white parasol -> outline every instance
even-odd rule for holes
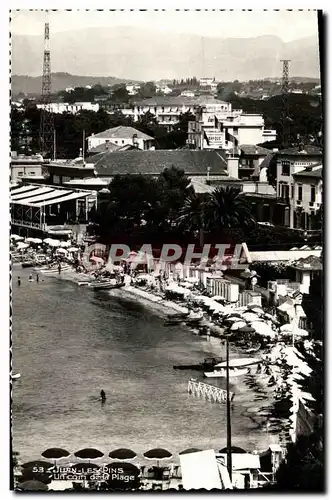
[[[16,241],[20,241],[24,240],[24,237],[14,234],[13,234],[9,237],[12,239]]]
[[[242,321],[238,321],[234,322],[230,329],[231,330],[238,330],[238,329],[243,327],[246,326],[246,322]]]
[[[69,241],[62,241],[61,240],[60,245],[63,248],[67,248],[71,246],[71,242]]]

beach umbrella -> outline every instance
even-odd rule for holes
[[[102,263],[103,265],[104,261],[101,257],[92,256],[91,258],[90,256],[90,261],[92,261],[96,263]]]
[[[251,333],[255,333],[255,329],[249,326],[244,326],[238,329],[239,332],[248,334]]]
[[[34,243],[38,244],[42,244],[43,240],[39,238],[34,238]]]
[[[60,245],[63,248],[67,248],[71,246],[71,242],[69,241],[62,241],[61,240]]]
[[[246,322],[242,321],[237,321],[233,323],[230,329],[233,330],[231,331],[237,330],[246,326]]]
[[[129,490],[138,489],[140,484],[140,469],[131,463],[123,462],[115,462],[115,463],[106,464],[105,468],[108,472],[110,478],[106,481],[110,490]]]
[[[259,317],[255,314],[251,312],[246,312],[242,314],[242,317],[245,321],[249,322],[256,321],[258,318]]]
[[[252,312],[252,313],[260,315],[260,314],[264,314],[264,312],[262,308],[257,305],[252,305],[254,306],[247,306],[248,312]]]
[[[91,475],[95,473],[96,471],[100,469],[99,465],[82,462],[83,463],[78,463],[71,466],[71,469],[75,471],[76,474],[81,475],[86,475],[87,473]]]
[[[230,323],[238,322],[242,319],[241,318],[240,316],[231,316],[223,319],[225,320],[223,321],[228,322],[232,322]]]
[[[59,247],[60,245],[60,241],[58,240],[54,240],[52,239],[48,241],[48,245],[52,247]]]
[[[125,448],[118,448],[120,449],[113,450],[113,451],[109,453],[109,457],[114,459],[123,460],[132,460],[137,457],[137,454],[133,451],[129,449]]]
[[[231,453],[238,453],[245,454],[248,452],[241,447],[233,446],[231,448]],[[223,448],[224,449],[219,450],[219,453],[227,453],[227,447]]]
[[[28,243],[35,243],[35,239],[31,237],[29,237],[25,239],[25,242]]]
[[[200,452],[203,450],[196,448],[189,448],[185,450],[180,452],[179,455],[189,454],[192,453]]]
[[[68,252],[73,252],[71,253],[78,252],[81,250],[79,248],[75,247],[70,247],[69,249],[68,247]]]
[[[19,242],[17,247],[20,251],[21,248],[22,250],[28,248],[29,246],[29,244],[21,242]]]
[[[43,453],[40,454],[44,457],[50,459],[59,459],[64,458],[70,456],[70,454],[67,450],[59,448],[48,448],[50,449],[46,449]]]
[[[62,254],[66,255],[68,253],[66,249],[62,248],[58,248],[56,251],[57,254]]]
[[[34,460],[36,461],[32,461],[22,464],[21,468],[36,468],[40,469],[40,472],[49,472],[47,471],[51,468],[54,468],[54,464],[53,464],[50,462],[39,460]]]
[[[18,487],[18,489],[25,491],[48,491],[48,486],[45,484],[39,481],[35,480],[30,480],[19,484]]]
[[[14,234],[13,234],[9,237],[15,241],[20,241],[24,240],[24,237]]]
[[[172,454],[167,450],[162,448],[155,448],[143,453],[144,457],[150,460],[156,460],[157,462],[158,468],[159,466],[159,461],[164,460],[166,460],[172,458]]]
[[[275,332],[270,328],[270,326],[263,322],[259,321],[254,321],[256,322],[252,322],[250,326],[259,334],[263,336],[271,336],[271,337],[275,336]]]
[[[86,448],[76,452],[74,455],[79,458],[86,459],[95,459],[100,458],[104,456],[104,453],[96,449],[92,448]]]

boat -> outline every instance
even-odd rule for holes
[[[233,359],[229,361],[229,376],[232,377],[242,376],[248,373],[248,367],[262,362],[262,360],[257,358],[236,358],[238,359]],[[212,372],[204,372],[204,376],[208,378],[224,378],[227,376],[226,361],[217,364]]]
[[[19,373],[15,374],[14,374],[11,376],[12,380],[16,380],[20,378],[21,376],[21,374]]]
[[[32,267],[36,264],[35,263],[34,261],[23,261],[21,264],[22,268],[25,268]]]
[[[190,365],[175,365],[174,364],[173,369],[184,370],[190,370],[203,371],[207,369],[213,369],[217,364],[221,362],[221,358],[206,358],[202,363]]]
[[[98,283],[90,283],[90,285],[89,286],[93,288],[95,290],[108,290],[117,289],[125,286],[125,283],[117,283],[115,284],[111,282],[100,282]]]
[[[245,351],[247,354],[252,354],[258,352],[261,348],[262,347],[260,343],[259,346],[255,347],[249,348]]]
[[[91,282],[89,281],[78,281],[78,286],[90,286]]]
[[[188,317],[190,313],[188,311],[187,313],[183,313],[169,314],[168,313],[167,318],[169,321],[176,320],[181,320],[181,321],[187,318],[189,318]]]

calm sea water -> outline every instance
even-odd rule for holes
[[[209,355],[216,354],[223,355],[223,349],[215,338],[210,342],[195,336],[186,328],[165,327],[162,315],[134,301],[104,292],[97,293],[73,283],[47,277],[38,283],[28,281],[29,270],[13,270],[13,372],[21,372],[21,379],[13,383],[13,448],[20,453],[22,460],[37,459],[45,448],[59,446],[73,452],[85,447],[94,447],[106,453],[118,447],[128,447],[140,454],[154,447],[164,447],[175,454],[188,447],[211,448],[218,450],[226,445],[226,410],[224,405],[208,403],[187,394],[187,383],[191,376],[201,377],[200,373],[174,370],[173,365],[199,362]],[[264,448],[267,443],[267,437],[250,418],[243,416],[244,409],[254,404],[254,395],[242,383],[232,387],[236,393],[232,415],[233,444],[247,449]],[[106,392],[107,400],[103,407],[98,399],[101,388]],[[212,384],[222,387],[225,381],[217,378]],[[21,276],[21,287],[17,287],[17,275]]]

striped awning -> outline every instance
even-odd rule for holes
[[[61,189],[51,186],[29,185],[10,190],[11,191],[11,204],[20,205],[42,207],[47,205],[58,204],[66,201],[83,198],[91,195],[91,191],[82,191],[66,189]]]

